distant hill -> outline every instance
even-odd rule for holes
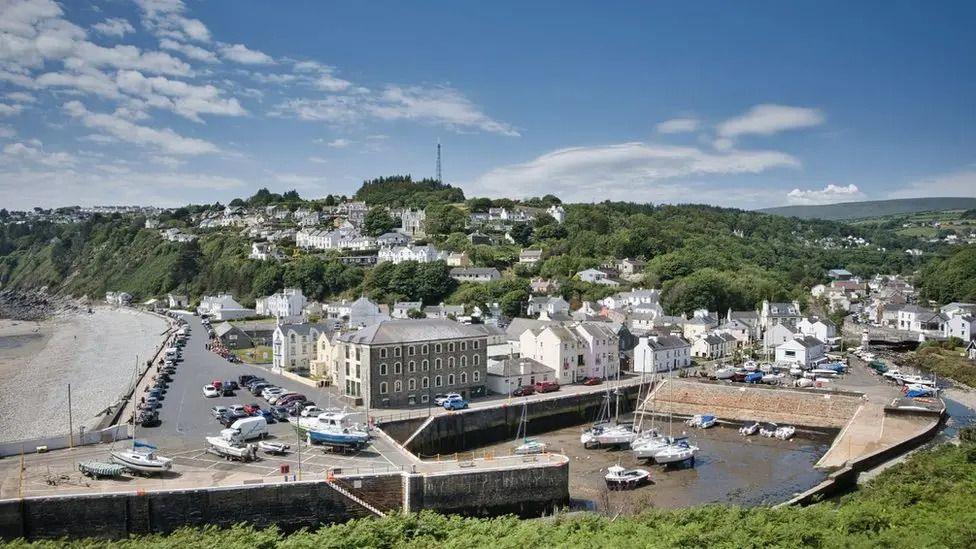
[[[954,197],[932,197],[928,198],[915,198],[853,202],[824,205],[799,206],[788,206],[769,208],[757,210],[762,213],[807,219],[846,220],[929,211],[956,210],[976,208],[976,198]]]

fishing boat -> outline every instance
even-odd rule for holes
[[[318,415],[312,422],[301,421],[300,425],[305,426],[307,437],[309,443],[319,443],[334,446],[361,448],[369,442],[370,436],[368,432],[352,421],[352,417],[358,413],[341,411],[327,411]],[[310,418],[300,418],[306,420]]]
[[[151,444],[141,441],[135,440],[131,449],[115,450],[110,453],[112,462],[121,465],[130,470],[141,473],[152,474],[168,471],[172,468],[172,459],[156,455],[155,451],[156,447]]]
[[[795,377],[799,377],[803,375],[804,371],[803,369],[798,366],[792,366],[789,370],[790,375],[794,376]]]
[[[740,435],[747,436],[751,436],[755,434],[759,431],[760,426],[758,422],[754,422],[744,426],[739,429]]]
[[[796,429],[792,426],[781,426],[776,429],[773,436],[778,439],[783,440],[787,440],[791,438],[794,434]]]
[[[727,367],[725,368],[721,368],[715,371],[714,377],[719,380],[724,380],[731,379],[735,373],[735,369]]]
[[[518,455],[527,455],[543,453],[547,450],[547,445],[543,442],[532,438],[528,438],[527,433],[527,402],[524,402],[523,409],[515,439],[516,445],[513,452]],[[518,444],[520,438],[522,442]]]
[[[641,469],[626,469],[617,464],[608,468],[608,472],[605,476],[607,485],[610,490],[622,490],[633,489],[648,483],[650,474],[647,470]]]
[[[710,428],[716,424],[717,419],[714,415],[708,414],[702,415],[695,415],[686,422],[688,426],[704,429]]]

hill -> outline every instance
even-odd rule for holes
[[[762,213],[806,219],[846,220],[929,211],[952,210],[962,210],[976,208],[976,198],[954,197],[930,197],[841,203],[825,205],[799,206],[784,206],[757,210]]]

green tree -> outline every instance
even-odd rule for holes
[[[383,208],[376,207],[369,210],[366,215],[363,222],[364,229],[367,234],[374,237],[379,236],[390,231],[398,225],[397,221]]]
[[[463,232],[466,222],[466,217],[463,211],[449,204],[439,204],[430,206],[426,209],[425,230],[428,234],[437,235],[445,235],[456,232]]]

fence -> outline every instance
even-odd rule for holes
[[[77,446],[83,446],[102,443],[107,443],[131,438],[128,425],[122,424],[99,430],[84,431],[71,437],[67,434],[17,441],[6,442],[0,443],[0,457],[5,457],[27,453],[35,453],[40,446],[50,450],[67,448],[72,445]]]

